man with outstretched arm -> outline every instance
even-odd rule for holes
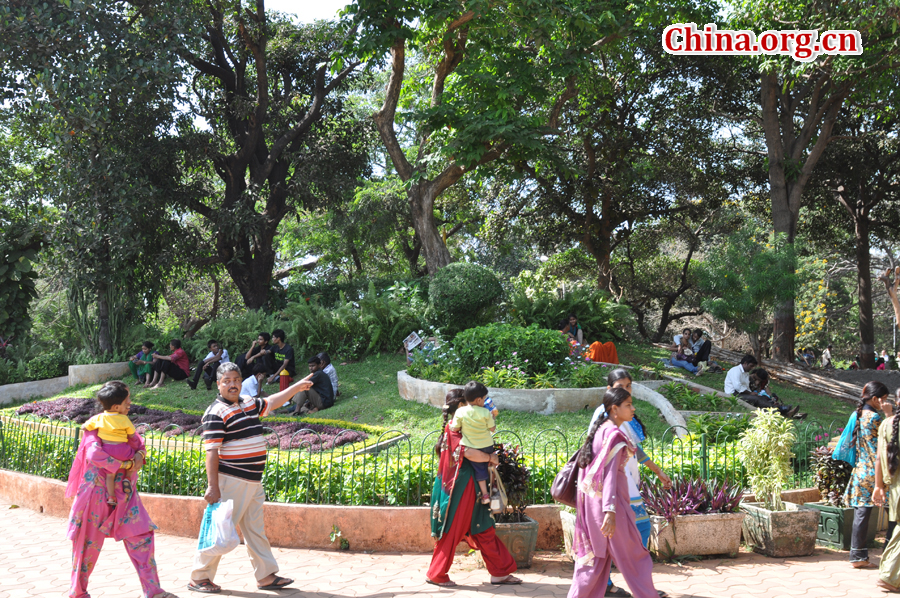
[[[233,522],[240,527],[252,564],[259,589],[280,589],[291,584],[294,580],[278,576],[278,568],[264,529],[263,508],[265,493],[261,482],[265,467],[267,447],[260,420],[291,399],[296,393],[311,388],[311,382],[306,378],[271,396],[257,399],[240,395],[242,383],[240,368],[233,362],[221,364],[217,371],[217,386],[220,393],[202,417],[208,484],[204,497],[209,504],[229,499],[233,501]],[[218,593],[222,588],[213,582],[221,556],[208,556],[198,552],[195,557],[189,590],[205,593]]]

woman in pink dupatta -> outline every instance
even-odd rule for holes
[[[87,588],[89,578],[97,561],[105,539],[109,537],[122,542],[138,574],[142,588],[142,598],[177,598],[177,596],[161,589],[156,567],[154,533],[157,527],[151,520],[135,490],[138,470],[142,467],[146,454],[143,439],[137,433],[129,442],[136,453],[133,462],[122,462],[111,457],[106,453],[96,431],[85,431],[68,478],[66,496],[75,498],[71,509],[67,534],[73,545],[72,571],[69,598],[90,598]],[[107,475],[115,475],[118,504],[114,507],[107,504],[107,493],[105,481]]]
[[[605,595],[611,566],[614,560],[635,598],[655,598],[667,596],[664,592],[657,592],[652,581],[652,560],[640,537],[631,505],[624,466],[635,450],[618,426],[632,419],[635,412],[630,393],[620,388],[610,388],[604,395],[605,412],[591,427],[579,457],[579,467],[576,522],[574,538],[575,568],[568,598],[598,598]]]

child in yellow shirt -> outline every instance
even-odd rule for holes
[[[115,383],[111,382],[104,385],[97,394],[97,399],[104,408],[104,412],[89,419],[83,426],[84,431],[97,430],[105,452],[115,459],[125,462],[134,459],[135,451],[128,441],[135,435],[136,431],[134,426],[128,417],[131,404],[130,393],[127,386],[123,383]],[[115,506],[117,502],[115,491],[116,475],[106,475],[107,503],[111,506]]]
[[[463,437],[461,444],[469,449],[475,449],[491,455],[495,450],[491,433],[496,430],[494,415],[483,405],[488,393],[486,387],[479,382],[471,381],[463,388],[463,398],[467,405],[457,409],[449,429],[461,431]],[[486,505],[490,504],[490,497],[487,487],[487,482],[490,477],[487,463],[481,463],[469,461],[475,472],[474,476],[481,493],[481,503]]]

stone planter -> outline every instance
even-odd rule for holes
[[[519,523],[495,523],[495,529],[496,535],[507,548],[516,562],[518,568],[531,568],[533,557],[536,548],[539,525],[537,521],[525,516],[526,521]]]
[[[801,505],[785,502],[786,511],[770,511],[764,508],[762,503],[743,503],[741,508],[748,515],[744,518],[742,530],[745,541],[757,552],[774,557],[804,556],[812,554],[815,548],[819,519],[819,511],[812,509],[801,509]]]
[[[564,547],[566,555],[574,562],[574,535],[576,518],[576,514],[560,509],[560,516],[563,533]]]
[[[663,517],[651,516],[652,527],[649,541],[651,550],[657,553],[672,556],[693,555],[697,556],[722,554],[735,555],[739,552],[742,526],[746,513],[721,513],[677,516],[671,526]]]
[[[807,503],[800,508],[815,510],[819,513],[818,533],[816,539],[817,544],[840,550],[850,550],[852,529],[854,513],[854,509],[835,507],[825,503],[817,502],[815,503]],[[876,507],[873,511],[869,520],[866,545],[871,546],[878,531],[882,508]]]

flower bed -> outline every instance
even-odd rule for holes
[[[365,441],[370,436],[365,430],[342,428],[338,422],[316,423],[293,419],[289,420],[267,420],[264,424],[276,433],[267,435],[267,441],[270,448],[278,447],[283,450],[300,448],[312,452],[334,449],[341,446]],[[184,435],[199,436],[202,414],[177,410],[171,411],[133,404],[129,416],[135,427],[145,426],[168,437]],[[101,411],[95,399],[64,397],[59,399],[29,403],[16,410],[15,414],[20,416],[27,415],[81,424]]]

